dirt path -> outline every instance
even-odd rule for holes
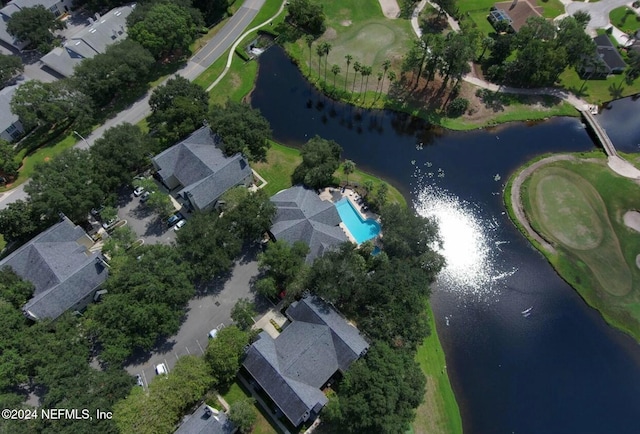
[[[380,5],[383,13],[385,17],[391,19],[395,19],[399,17],[400,13],[400,9],[396,0],[379,0]]]
[[[545,165],[556,161],[567,160],[575,160],[576,158],[570,155],[556,155],[542,159],[523,169],[514,179],[511,188],[511,200],[514,214],[519,223],[523,226],[531,238],[535,240],[546,250],[550,253],[555,254],[556,252],[555,248],[539,235],[531,226],[524,212],[520,190],[525,179],[529,177],[534,171]]]

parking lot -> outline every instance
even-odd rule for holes
[[[146,355],[125,368],[132,376],[141,375],[145,388],[155,375],[155,366],[164,362],[170,371],[180,357],[190,354],[202,355],[206,349],[209,331],[221,325],[227,326],[231,324],[230,311],[239,298],[247,298],[255,302],[259,316],[272,306],[265,298],[256,295],[251,288],[253,279],[258,275],[257,255],[259,250],[256,246],[244,251],[242,257],[236,261],[235,265],[230,275],[227,279],[215,282],[205,289],[203,294],[198,295],[189,302],[186,317],[177,334],[171,337],[160,347],[152,351],[150,357]]]
[[[120,196],[116,205],[118,216],[121,220],[125,220],[127,225],[132,229],[139,239],[143,240],[145,244],[155,244],[162,243],[169,244],[173,242],[176,234],[172,227],[168,226],[165,220],[162,219],[141,201],[140,197],[134,197],[132,189],[126,189]],[[188,213],[184,210],[180,212],[188,220]]]

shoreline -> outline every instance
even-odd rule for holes
[[[536,170],[546,165],[559,161],[581,161],[585,153],[564,153],[560,154],[546,154],[530,160],[519,167],[510,175],[503,192],[503,202],[510,220],[527,240],[537,249],[552,267],[555,273],[572,288],[587,305],[598,312],[607,324],[629,336],[640,344],[640,336],[600,307],[587,295],[590,289],[585,287],[583,283],[570,281],[568,276],[562,274],[557,264],[562,259],[563,253],[559,252],[540,234],[531,227],[531,222],[527,217],[522,204],[521,188],[523,183]]]

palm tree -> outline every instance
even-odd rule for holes
[[[318,75],[320,79],[321,74],[320,69],[321,63],[321,59],[324,54],[324,49],[322,44],[317,44],[316,47],[316,54],[317,54],[319,58],[318,69]]]
[[[346,159],[343,165],[343,171],[346,176],[346,181],[348,186],[348,176],[355,171],[356,164],[351,160]]]
[[[372,67],[368,66],[366,66],[362,68],[361,75],[362,73],[362,78],[366,77],[366,83],[364,89],[364,94],[363,103],[366,98],[366,93],[368,85],[368,79],[372,72]],[[362,89],[361,87],[361,91],[362,93]],[[362,80],[361,83],[362,85]]]
[[[373,181],[369,179],[368,179],[364,181],[363,186],[362,186],[365,192],[365,196],[367,196],[374,190],[375,186]]]
[[[357,76],[357,73],[361,71],[362,66],[357,60],[354,64],[354,68],[353,68],[355,72],[354,75],[354,79],[352,89],[352,94],[355,90],[355,84]]]
[[[347,65],[345,81],[345,90],[346,92],[346,88],[348,79],[348,70],[352,60],[353,60],[353,56],[349,54],[348,53],[345,57]]]
[[[328,55],[331,50],[332,46],[331,44],[327,42],[323,42],[322,45],[323,50],[325,57],[325,67],[324,69],[325,81],[326,83],[327,65],[328,59]]]
[[[381,87],[381,91],[384,84],[384,79],[386,75],[389,68],[390,68],[391,64],[390,59],[389,61],[388,59],[384,61],[382,65],[383,67],[384,72],[383,75]]]
[[[334,85],[333,83],[334,89],[336,86],[336,81],[337,73],[338,75],[341,71],[341,69],[338,64],[334,64],[331,69],[331,71],[334,75]]]
[[[384,75],[382,71],[381,73],[380,70],[377,74],[378,84],[377,82],[376,91],[376,97],[377,99],[378,89],[380,87],[381,81],[382,80]],[[380,93],[382,91],[381,87],[380,89]]]
[[[314,37],[311,35],[306,35],[305,37],[305,41],[309,49],[310,56],[309,65],[310,70],[311,70],[312,52],[311,47],[312,49],[312,44],[314,40]]]

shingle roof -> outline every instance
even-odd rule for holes
[[[521,27],[525,25],[529,17],[542,17],[543,8],[538,6],[534,6],[527,0],[520,0],[515,3],[511,1],[495,3],[494,5],[496,9],[504,11],[511,20],[511,26],[516,32],[519,31]]]
[[[623,69],[627,66],[625,62],[619,53],[617,49],[613,44],[607,35],[599,35],[593,39],[597,47],[597,52],[599,56],[611,70],[618,69]]]
[[[293,321],[274,341],[266,332],[260,333],[260,339],[252,344],[243,363],[245,368],[278,406],[289,420],[296,426],[307,418],[312,410],[318,411],[329,401],[320,389],[337,371],[345,372],[351,363],[367,350],[368,345],[356,328],[351,326],[336,312],[320,299],[316,297],[308,297],[293,304],[287,309],[287,314]]]
[[[342,229],[338,226],[341,220],[333,202],[324,201],[313,191],[300,186],[295,186],[278,193],[271,197],[271,201],[276,205],[277,211],[271,229],[272,235],[278,240],[284,240],[291,244],[297,241],[304,241],[311,249],[305,260],[309,263],[329,250],[341,243],[346,242],[347,238]]]
[[[114,8],[92,24],[82,29],[67,40],[63,47],[57,47],[41,59],[43,63],[55,71],[67,77],[72,75],[75,67],[86,58],[92,58],[96,55],[105,52],[107,47],[126,38],[126,18],[133,11],[135,4]]]
[[[108,272],[100,254],[89,252],[83,242],[88,239],[83,229],[75,225],[65,217],[62,221],[41,233],[0,262],[0,269],[8,265],[20,276],[34,285],[34,295],[22,309],[31,316],[38,319],[49,318],[54,319],[82,300],[106,280]]]
[[[174,434],[229,434],[233,433],[235,428],[225,413],[213,410],[204,403],[193,413],[186,417]]]
[[[177,194],[188,196],[192,203],[202,210],[217,200],[227,190],[243,182],[247,177],[251,176],[251,169],[245,158],[241,154],[236,154],[231,157],[226,157],[218,147],[219,139],[208,127],[202,127],[184,140],[159,154],[152,159],[160,169],[158,173],[164,180],[174,176],[183,188]]]
[[[0,89],[0,133],[4,131],[13,124],[19,120],[19,117],[11,112],[10,102],[18,86],[19,85],[10,86]]]

